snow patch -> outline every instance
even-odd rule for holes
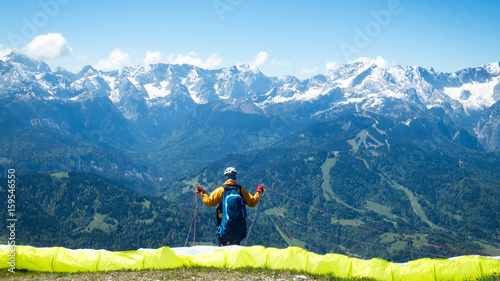
[[[401,121],[401,123],[407,126],[411,125],[409,124],[414,120],[411,118],[409,119],[408,119],[405,121]]]
[[[354,80],[356,76],[352,76],[344,79],[335,80],[335,83],[338,83],[339,87],[342,88],[347,88],[351,85],[353,80]]]
[[[171,94],[171,91],[167,89],[169,82],[163,80],[160,84],[160,88],[154,86],[153,83],[147,84],[143,86],[147,93],[148,93],[149,99],[163,98]]]
[[[112,102],[115,103],[119,102],[121,99],[119,91],[115,89],[114,88],[111,92],[109,97]]]
[[[324,91],[322,87],[314,87],[307,90],[307,91],[302,94],[294,95],[294,99],[298,101],[306,101],[318,98]]]
[[[475,82],[464,84],[460,87],[450,87],[444,88],[444,93],[451,98],[460,102],[465,108],[476,109],[480,109],[485,107],[489,107],[495,103],[495,101],[493,97],[494,87],[500,83],[500,77],[496,77],[491,81],[487,83],[479,83]]]
[[[101,76],[104,80],[109,86],[112,89],[116,88],[115,87],[116,78],[114,77],[109,76],[105,75],[101,75]]]
[[[135,86],[139,86],[140,84],[138,80],[133,77],[128,77],[128,80]]]
[[[497,63],[490,63],[483,66],[488,70],[488,72],[492,75],[500,75],[500,62],[495,62]]]

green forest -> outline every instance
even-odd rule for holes
[[[241,172],[238,182],[252,193],[260,182],[269,186],[258,208],[248,208],[247,226],[256,218],[245,245],[258,245],[281,248],[297,245],[315,253],[339,253],[365,259],[380,258],[400,262],[426,257],[438,258],[477,253],[426,246],[430,244],[472,251],[498,253],[498,200],[498,181],[485,181],[473,172],[463,171],[459,181],[449,175],[445,178],[439,173],[425,175],[432,178],[432,182],[442,181],[426,194],[415,188],[411,181],[394,177],[395,172],[372,164],[368,155],[320,151],[308,152],[282,149],[251,155],[240,154],[208,165],[200,174],[167,184],[157,195],[141,195],[100,176],[80,172],[18,175],[18,188],[16,192],[19,229],[16,243],[41,247],[60,246],[70,248],[101,248],[120,251],[164,246],[177,247],[195,244],[216,245],[215,208],[207,208],[194,195],[194,187],[201,184],[209,193],[222,184],[220,168],[226,163],[237,164]],[[2,185],[1,196],[7,198],[6,186]],[[194,233],[194,212],[196,208],[196,233]],[[7,237],[7,230],[3,230],[2,237]],[[420,176],[422,181],[431,181],[424,177]],[[6,183],[8,179],[2,178],[0,182]]]
[[[280,248],[298,246],[319,254],[338,253],[365,259],[378,258],[399,262],[428,257],[441,258],[471,254],[500,255],[500,189],[500,156],[498,152],[488,153],[465,147],[450,137],[441,124],[415,118],[409,126],[378,117],[347,115],[333,121],[317,123],[279,138],[267,133],[262,147],[228,153],[216,159],[217,149],[213,148],[214,159],[205,159],[202,165],[197,162],[206,146],[194,136],[187,143],[200,142],[196,148],[184,150],[172,144],[156,155],[145,151],[141,157],[123,150],[110,149],[90,143],[82,145],[71,138],[58,137],[44,130],[17,134],[9,145],[6,140],[1,150],[14,152],[19,167],[26,165],[45,167],[49,172],[17,172],[16,213],[18,220],[17,244],[41,247],[61,246],[73,249],[88,248],[119,251],[166,246],[181,247],[196,244],[213,245],[217,244],[215,208],[208,208],[193,194],[198,184],[210,193],[224,183],[222,172],[228,165],[238,168],[238,183],[253,194],[260,183],[268,187],[257,208],[248,208],[247,226],[252,228],[243,244]],[[172,160],[176,173],[164,173],[164,178],[155,178],[156,168]],[[7,200],[7,177],[0,179],[0,198]],[[9,231],[5,228],[0,231],[1,242],[5,242]],[[235,146],[240,139],[225,141],[230,146]],[[0,215],[7,217],[7,208],[1,208]],[[189,130],[178,137],[191,135]],[[206,129],[198,135],[210,134]],[[2,163],[3,168],[13,164]],[[161,171],[174,168],[162,167]]]

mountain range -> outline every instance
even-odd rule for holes
[[[120,167],[120,174],[153,181],[180,170],[168,164],[182,156],[181,150],[169,149],[188,141],[191,148],[206,151],[206,161],[197,158],[191,161],[201,161],[199,167],[228,153],[264,147],[290,132],[300,130],[312,123],[333,120],[343,114],[369,112],[389,117],[398,122],[409,123],[417,117],[433,118],[451,125],[454,139],[470,139],[469,148],[491,152],[500,149],[499,113],[500,87],[500,63],[492,63],[451,73],[436,72],[432,69],[397,66],[383,69],[372,63],[354,62],[306,80],[300,80],[292,76],[268,77],[252,66],[243,65],[213,70],[208,70],[189,65],[158,64],[123,68],[117,71],[103,72],[88,66],[75,74],[60,68],[53,70],[43,62],[32,60],[20,54],[12,53],[0,59],[0,112],[2,116],[0,125],[7,132],[14,130],[52,132],[74,144],[74,150],[81,150],[82,143],[91,150],[95,148],[118,153],[124,158],[132,156],[139,161],[155,162],[156,169],[147,164],[148,169]],[[228,144],[207,148],[194,138],[206,138],[205,130],[230,130],[237,135]],[[89,172],[112,168],[94,159],[94,164],[68,164],[59,159],[54,165],[84,165]],[[3,162],[17,161],[4,152]],[[40,167],[40,171],[48,171],[49,167]]]

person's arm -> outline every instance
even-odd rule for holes
[[[260,200],[261,193],[260,192],[256,192],[254,195],[248,194],[250,193],[243,188],[241,188],[241,192],[243,196],[244,203],[250,207],[255,207]]]
[[[210,196],[205,193],[203,193],[201,194],[201,198],[204,203],[207,207],[213,207],[221,203],[222,201],[223,196],[224,192],[224,188],[223,187],[219,187],[210,194]]]

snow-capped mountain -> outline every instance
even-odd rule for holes
[[[268,77],[252,66],[244,65],[214,70],[208,70],[190,65],[157,64],[145,66],[127,67],[116,71],[102,72],[88,66],[76,74],[58,68],[53,71],[45,63],[34,61],[22,55],[11,53],[0,60],[0,95],[25,99],[29,97],[38,100],[59,102],[64,104],[81,103],[96,99],[109,99],[128,122],[135,125],[142,134],[159,139],[170,135],[184,118],[195,111],[198,106],[222,100],[230,102],[243,99],[250,101],[259,108],[261,114],[294,120],[334,118],[346,110],[360,112],[366,111],[389,116],[405,122],[431,109],[442,109],[445,116],[470,133],[477,136],[489,152],[500,148],[498,129],[490,128],[499,121],[489,119],[487,113],[500,99],[500,62],[460,70],[454,73],[445,73],[419,67],[397,66],[385,69],[372,63],[357,62],[344,65],[323,75],[319,75],[303,81],[291,76]],[[493,118],[499,118],[494,114],[488,114]]]

